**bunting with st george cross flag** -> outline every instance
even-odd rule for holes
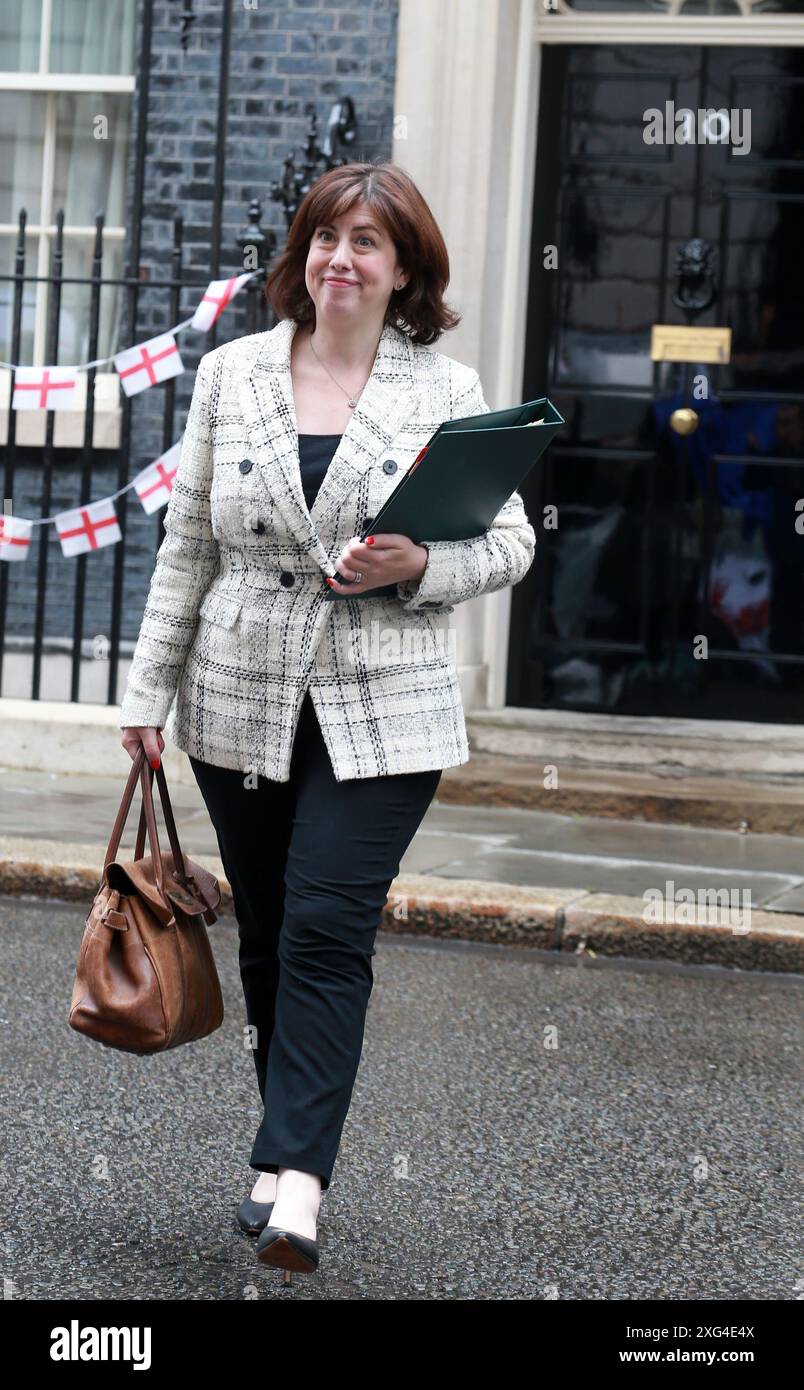
[[[76,409],[78,373],[112,362],[125,395],[130,397],[177,376],[185,370],[175,336],[186,329],[207,332],[240,291],[259,271],[210,282],[192,316],[162,334],[101,360],[69,366],[45,365],[36,367],[0,362],[15,375],[10,409],[55,411]],[[14,516],[7,500],[0,522],[0,561],[22,561],[30,555],[33,526],[54,524],[65,557],[91,553],[123,539],[114,506],[115,499],[133,488],[145,512],[152,513],[168,503],[181,456],[181,439],[156,459],[146,464],[126,486],[105,497],[47,517],[33,519]]]
[[[172,333],[166,333],[114,356],[114,364],[126,395],[131,396],[152,386],[182,373],[184,369],[175,338]]]
[[[10,512],[5,512],[0,518],[0,559],[12,561],[20,561],[26,559],[29,551],[32,526],[31,522],[18,518],[13,517]]]
[[[134,480],[134,487],[145,512],[152,513],[168,502],[180,458],[181,446],[179,442],[140,472]]]

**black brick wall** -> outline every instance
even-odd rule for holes
[[[250,198],[261,199],[263,228],[273,228],[280,248],[286,235],[284,212],[268,195],[289,150],[300,158],[308,126],[307,104],[315,103],[322,139],[332,102],[351,95],[358,119],[358,138],[348,152],[348,159],[387,158],[391,153],[398,0],[262,0],[254,10],[234,0],[220,277],[241,270],[235,236],[246,221]],[[180,47],[180,6],[172,0],[156,0],[154,9],[140,264],[145,277],[164,278],[170,273],[174,215],[184,219],[184,279],[205,280],[209,272],[221,19],[221,0],[194,0],[195,20],[186,52]],[[128,494],[123,639],[135,640],[161,534],[159,515],[145,516],[133,491]],[[129,477],[163,450],[165,387],[156,387],[133,398]],[[46,634],[61,637],[71,632],[75,561],[63,559],[53,526],[47,528],[49,573]],[[85,639],[110,631],[110,596],[114,546],[88,557]],[[198,359],[214,343],[212,337],[187,330],[178,338],[186,373],[176,380],[175,439],[183,429]],[[23,566],[12,566],[8,632],[31,635],[35,568],[33,558]],[[147,279],[140,300],[137,342],[171,327],[168,290],[147,289]],[[19,467],[14,506],[20,515],[37,515],[39,472]],[[79,494],[79,473],[61,462],[51,511],[75,504]],[[248,332],[242,299],[219,320],[216,344]],[[129,178],[130,223],[133,216],[134,161],[139,86],[132,103]],[[96,470],[91,498],[116,490],[114,468]],[[201,291],[182,290],[178,320],[191,315]]]

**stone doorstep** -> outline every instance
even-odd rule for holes
[[[602,763],[612,766],[652,767],[657,763],[726,772],[785,773],[804,772],[804,725],[754,722],[576,712],[510,707],[500,709],[467,711],[466,722],[473,749],[539,758],[557,748],[572,762]]]
[[[717,776],[666,768],[649,771],[612,767],[569,765],[547,757],[542,759],[473,750],[469,763],[444,770],[436,796],[442,804],[509,807],[555,813],[731,830],[804,837],[804,777],[800,774],[784,779],[758,778],[750,774]],[[551,762],[557,769],[558,786],[545,786],[545,767]]]
[[[543,949],[587,957],[599,955],[730,966],[748,970],[804,974],[804,915],[755,910],[747,934],[740,925],[710,924],[697,916],[693,922],[645,923],[643,899],[580,890],[514,886],[480,881],[443,879],[428,875],[401,875],[393,882],[383,916],[382,929],[392,933]],[[105,850],[93,845],[0,837],[0,893],[21,897],[51,898],[79,903],[85,916],[97,888]],[[217,875],[222,890],[221,915],[233,915],[231,893],[219,861],[207,856],[197,861]]]
[[[441,803],[509,807],[613,818],[804,836],[804,726],[572,713],[513,708],[466,711],[471,756],[468,763],[444,770],[437,795]],[[10,768],[70,774],[93,768],[126,778],[131,764],[120,744],[117,706],[61,701],[37,701],[0,697],[0,722],[5,762]],[[168,741],[162,756],[169,785],[196,786],[187,756]],[[544,788],[545,766],[556,766],[559,786],[553,790]]]

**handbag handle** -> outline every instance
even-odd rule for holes
[[[107,880],[108,865],[115,859],[130,808],[136,782],[139,776],[142,789],[143,807],[151,848],[157,890],[170,916],[169,926],[174,919],[174,909],[164,890],[164,873],[159,843],[151,789],[147,774],[148,768],[146,763],[144,747],[141,743],[134,758],[114,824],[105,857],[101,879],[101,885]]]
[[[172,914],[173,909],[164,892],[164,876],[153,801],[153,784],[154,770],[146,758],[144,747],[141,743],[134,758],[105,858],[102,881],[109,863],[115,858],[128,816],[137,778],[142,779],[143,795],[134,854],[135,860],[141,858],[144,852],[146,827],[150,841],[157,885],[164,902]],[[161,761],[156,772],[163,812],[173,856],[173,876],[210,911],[215,910],[203,888],[194,875],[187,871],[185,859],[180,844],[163,765]],[[148,805],[153,818],[153,832],[148,824]]]
[[[174,909],[165,892],[164,885],[164,871],[158,835],[151,781],[148,776],[149,766],[143,756],[140,770],[142,790],[142,808],[145,815],[157,889],[170,914],[169,926],[174,922]]]
[[[184,858],[180,845],[163,766],[161,760],[156,772],[159,793],[169,840],[173,854],[176,877],[183,882],[187,879]],[[146,825],[145,804],[143,799],[135,848],[135,859],[140,858],[144,851]],[[153,791],[154,769],[147,763],[147,771],[149,778],[149,788],[152,799]]]
[[[201,902],[206,910],[214,913],[214,907],[203,888],[194,875],[188,872],[179,839],[163,765],[160,759],[156,775],[163,812],[173,856],[173,877]],[[143,779],[147,779],[147,799],[144,793],[135,849],[135,859],[140,858],[144,850],[144,842],[147,819],[147,808],[149,804],[154,818],[154,836],[156,836],[156,824],[153,797],[154,770],[148,761],[143,758],[142,773]],[[161,869],[161,853],[157,842],[157,850]]]
[[[103,874],[104,878],[109,864],[115,859],[129,811],[136,783],[141,774],[141,766],[145,756],[145,751],[141,742],[132,760],[132,764],[116,817],[114,822],[103,865]]]

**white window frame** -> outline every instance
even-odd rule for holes
[[[592,44],[615,43],[687,44],[745,46],[804,46],[804,16],[792,14],[754,14],[746,10],[739,13],[712,16],[692,15],[676,10],[667,14],[646,14],[618,11],[576,11],[571,9],[571,0],[533,0],[533,37],[541,43],[587,43]],[[750,5],[752,0],[738,0],[743,5]]]
[[[53,0],[43,0],[38,66],[37,72],[0,72],[0,91],[20,91],[46,94],[40,193],[40,216],[38,221],[26,223],[26,236],[37,237],[36,275],[40,278],[49,274],[52,240],[56,232],[53,204],[53,187],[56,145],[56,117],[58,96],[64,92],[133,94],[136,86],[136,75],[78,74],[51,72],[48,64],[51,38]],[[46,348],[48,283],[37,283],[36,288],[32,366],[45,365],[44,356]],[[95,225],[64,224],[64,237],[95,237]],[[104,225],[103,239],[124,241],[127,230],[126,226]],[[18,231],[18,223],[0,223],[0,234],[15,235]]]

